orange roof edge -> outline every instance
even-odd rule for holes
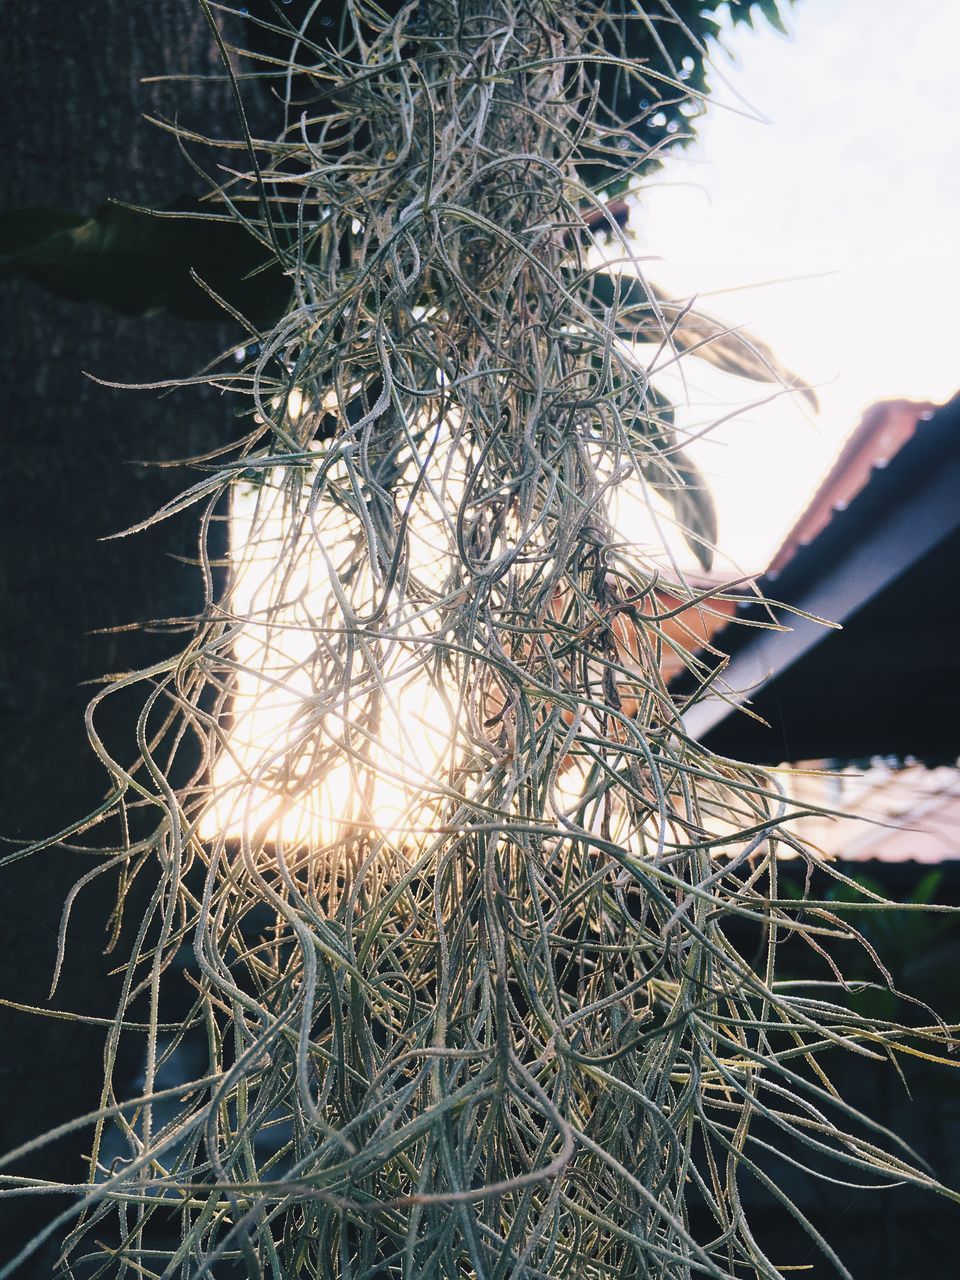
[[[813,542],[829,524],[835,512],[845,509],[868,485],[873,471],[886,466],[915,434],[919,422],[928,419],[941,405],[935,402],[891,399],[877,402],[866,409],[858,426],[844,444],[838,456],[808,504],[776,552],[763,576],[774,577],[789,563],[800,548]]]

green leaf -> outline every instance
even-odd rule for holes
[[[767,21],[776,31],[783,35],[788,35],[788,31],[782,20],[778,7],[777,0],[755,0]]]
[[[597,272],[592,280],[592,297],[598,312],[617,306],[614,322],[618,336],[631,341],[656,343],[669,342],[680,352],[687,352],[728,373],[770,385],[779,385],[800,392],[815,410],[819,407],[816,395],[799,377],[784,366],[766,344],[743,330],[732,329],[706,314],[668,297],[655,287],[636,278]]]
[[[189,320],[224,320],[225,311],[196,280],[191,273],[259,328],[273,324],[282,314],[290,292],[289,283],[270,252],[238,223],[216,220],[196,197],[183,197],[164,210],[144,211],[107,203],[91,219],[54,208],[20,208],[0,214],[0,279],[23,279],[38,283],[60,297],[101,303],[127,315],[147,315],[165,311]]]
[[[780,10],[784,7],[782,3],[778,5],[778,0],[734,0],[730,5],[730,15],[731,21],[734,26],[744,23],[753,29],[754,10],[758,8],[766,20],[773,28],[785,36],[787,32],[780,15]]]
[[[925,873],[915,887],[909,897],[908,901],[919,904],[927,904],[936,902],[938,897],[938,891],[944,875],[940,869],[935,868]]]
[[[679,528],[701,567],[708,573],[712,566],[718,532],[717,511],[708,483],[694,462],[677,444],[673,407],[661,393],[651,386],[646,391],[649,415],[634,421],[634,428],[648,447],[652,444],[660,453],[661,457],[651,456],[644,469],[644,477],[670,504]]]
[[[712,567],[718,532],[716,508],[708,485],[696,464],[678,447],[669,454],[669,462],[676,482],[654,482],[670,501],[674,514],[685,540],[704,570],[709,571]]]

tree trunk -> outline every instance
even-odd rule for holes
[[[6,424],[0,496],[4,527],[0,590],[4,637],[0,674],[4,759],[0,813],[1,852],[56,831],[92,808],[106,792],[108,777],[87,743],[82,712],[92,690],[81,685],[109,671],[138,667],[170,653],[175,641],[156,633],[90,634],[96,629],[191,612],[201,603],[197,573],[170,557],[194,552],[191,519],[166,522],[148,535],[104,543],[97,540],[147,516],[190,479],[184,472],[145,467],[136,460],[178,458],[210,448],[237,432],[231,410],[211,391],[193,389],[166,396],[105,390],[82,375],[85,370],[114,380],[145,381],[195,372],[231,339],[228,329],[189,325],[164,317],[129,319],[97,307],[57,300],[32,285],[5,285],[0,294],[6,336],[0,363]],[[152,0],[148,6],[121,0],[49,0],[44,4],[10,0],[4,10],[4,75],[0,81],[5,202],[8,207],[53,206],[89,214],[107,197],[157,204],[202,187],[172,139],[143,121],[143,113],[173,117],[213,135],[237,136],[229,85],[219,81],[144,86],[143,75],[219,71],[217,48],[195,0]],[[99,1105],[104,1030],[0,1006],[0,1148],[5,1150]],[[3,946],[0,958],[0,998],[45,1007],[62,904],[69,886],[92,865],[90,858],[54,848],[11,866],[0,875]],[[103,952],[114,885],[98,881],[81,896],[71,919],[64,976],[52,1005],[109,1018],[117,991]],[[6,1168],[71,1183],[85,1179],[88,1127]],[[69,1199],[0,1199],[0,1253],[3,1259]],[[130,755],[132,703],[108,713],[101,726],[122,760]]]

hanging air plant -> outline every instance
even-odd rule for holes
[[[815,985],[780,982],[777,948],[786,937],[825,956],[857,930],[824,902],[790,898],[778,885],[782,856],[823,864],[790,833],[788,805],[770,776],[711,754],[689,738],[664,674],[668,661],[708,678],[700,646],[731,608],[729,592],[697,589],[672,555],[625,537],[616,508],[626,494],[676,529],[706,568],[715,534],[712,501],[650,376],[685,351],[790,391],[796,384],[764,347],[663,296],[648,284],[606,199],[658,155],[654,118],[683,119],[699,98],[669,49],[683,42],[700,74],[702,53],[669,5],[447,0],[312,6],[297,30],[279,6],[260,24],[286,51],[242,64],[224,47],[224,65],[269,78],[284,111],[273,142],[245,135],[220,154],[208,214],[243,226],[290,281],[290,307],[267,332],[235,312],[253,355],[227,353],[211,375],[247,416],[242,439],[166,512],[199,504],[206,605],[180,654],[120,683],[146,689],[134,761],[123,765],[96,735],[100,693],[90,707],[91,738],[113,780],[109,799],[85,827],[120,832],[91,874],[121,872],[121,901],[136,875],[153,886],[126,965],[84,1196],[52,1225],[68,1276],[436,1278],[776,1277],[797,1259],[765,1256],[745,1217],[740,1180],[749,1175],[803,1225],[841,1276],[847,1271],[768,1170],[770,1148],[838,1183],[938,1185],[910,1154],[835,1092],[828,1073],[834,1055],[942,1054],[948,1033],[932,1016],[910,1029],[850,1011],[839,971]],[[142,1037],[145,1077],[135,1099],[112,1080],[119,1042]],[[224,573],[210,550],[211,528],[230,517],[233,543]]]

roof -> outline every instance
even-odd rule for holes
[[[915,763],[903,767],[878,760],[865,769],[848,769],[827,774],[820,771],[785,775],[784,782],[794,801],[833,811],[833,816],[814,814],[794,820],[792,830],[816,846],[822,853],[849,861],[915,862],[934,864],[960,857],[960,770],[947,766],[929,769]]]
[[[960,562],[960,399],[959,395],[943,406],[892,400],[869,411],[758,584],[763,595],[789,607],[775,614],[783,630],[769,630],[770,612],[745,601],[737,616],[765,628],[728,626],[718,641],[730,659],[713,692],[686,710],[686,730],[722,753],[761,763],[820,758],[855,759],[886,753],[944,763],[960,756],[960,718],[947,707],[960,682],[960,594],[955,590]],[[770,724],[768,728],[737,711],[744,703]],[[822,618],[842,625],[840,631],[823,625]]]
[[[823,531],[837,512],[845,510],[870,482],[874,472],[886,468],[900,450],[914,435],[920,422],[929,420],[940,406],[933,402],[892,399],[875,403],[865,411],[859,425],[846,441],[826,476],[774,555],[764,575],[765,579],[774,580],[800,549],[811,544]]]

